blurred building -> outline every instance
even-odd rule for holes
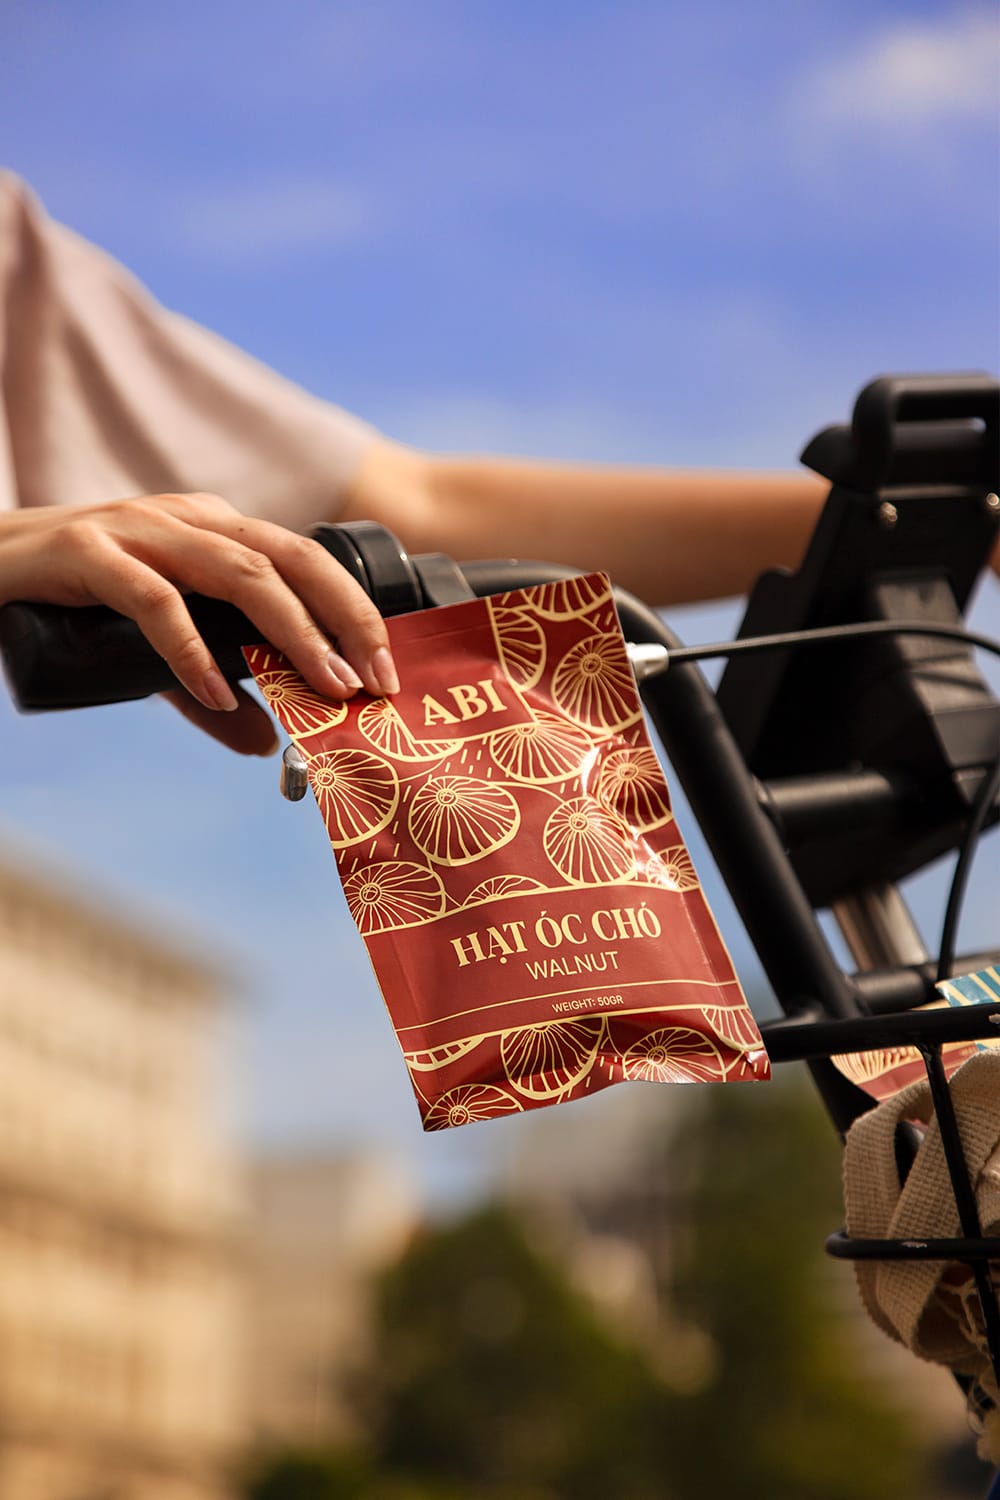
[[[414,1187],[401,1168],[384,1156],[330,1154],[318,1151],[275,1153],[259,1158],[250,1171],[249,1269],[251,1301],[249,1396],[255,1437],[260,1446],[348,1441],[357,1434],[355,1398],[370,1353],[373,1277],[400,1255],[416,1223],[418,1207]]]
[[[238,1253],[239,1180],[222,1121],[221,987],[218,979],[176,950],[42,880],[0,865],[0,1495],[5,1500],[219,1500],[244,1436],[241,1274]]]

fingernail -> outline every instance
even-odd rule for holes
[[[372,659],[372,668],[378,685],[381,691],[386,694],[393,694],[398,692],[400,688],[399,679],[391,653],[388,647],[380,647],[374,653]]]
[[[328,655],[327,662],[329,668],[344,687],[355,690],[360,689],[363,685],[362,680],[346,660],[336,653],[331,651]]]
[[[235,711],[238,707],[238,702],[236,696],[219,671],[214,668],[204,674],[202,685],[205,697],[203,701],[207,700],[208,706],[228,712]]]

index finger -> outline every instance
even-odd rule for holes
[[[279,576],[301,602],[314,622],[336,643],[337,650],[358,673],[366,690],[376,696],[398,692],[399,682],[384,620],[366,591],[319,542],[270,522],[262,521],[229,511],[201,518],[200,529],[212,530],[268,558]]]

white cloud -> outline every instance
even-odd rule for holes
[[[172,205],[169,222],[173,233],[189,250],[216,258],[258,262],[282,254],[339,247],[364,241],[377,231],[381,221],[371,193],[350,184],[316,178],[273,182],[193,194]]]
[[[864,127],[875,123],[913,131],[951,122],[995,120],[998,103],[998,53],[1000,49],[1000,16],[992,9],[973,9],[934,22],[910,20],[892,25],[865,41],[859,48],[813,71],[797,89],[797,103],[807,117],[824,124]]]

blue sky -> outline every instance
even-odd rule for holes
[[[179,0],[171,6],[6,0],[0,9],[0,132],[4,162],[31,182],[51,212],[118,255],[165,302],[214,328],[308,387],[418,445],[650,463],[788,467],[815,428],[846,417],[856,389],[884,370],[998,369],[997,18],[994,6],[841,0],[675,3],[348,3]],[[247,998],[248,1124],[257,1139],[383,1139],[399,1146],[436,1182],[477,1170],[503,1125],[424,1142],[360,943],[349,931],[317,816],[278,800],[273,766],[238,763],[153,704],[32,721],[1,706],[0,816],[10,836],[107,891],[236,956]],[[676,615],[682,635],[717,635],[736,618],[730,608]],[[754,974],[738,924],[720,894],[718,916],[742,968]],[[999,589],[990,579],[976,613],[983,628],[1000,627]],[[988,903],[980,879],[965,935],[974,942]],[[353,1052],[345,1058],[334,1036],[346,1019]],[[284,934],[277,950],[261,942],[265,923]]]

